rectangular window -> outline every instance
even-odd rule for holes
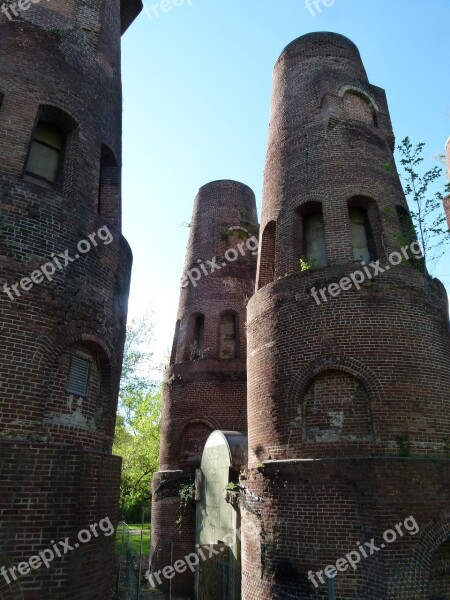
[[[199,315],[196,319],[195,323],[193,351],[194,351],[194,359],[203,358],[204,342],[204,315]]]
[[[90,365],[89,361],[76,356],[73,356],[70,363],[68,379],[66,391],[71,394],[84,397],[87,395],[88,381]]]
[[[46,123],[39,123],[36,128],[29,155],[25,173],[25,180],[40,184],[46,187],[51,187],[55,184],[65,140],[64,134],[57,128]]]

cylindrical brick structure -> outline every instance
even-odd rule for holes
[[[427,528],[446,522],[450,497],[448,447],[450,436],[450,345],[447,298],[443,285],[426,274],[413,233],[410,215],[393,159],[394,139],[384,90],[369,83],[357,47],[345,37],[329,33],[311,33],[296,40],[285,49],[276,63],[266,166],[256,293],[248,303],[248,393],[249,469],[242,521],[251,521],[260,532],[257,542],[243,538],[243,600],[285,597],[326,598],[326,584],[316,588],[308,572],[316,572],[350,552],[358,541],[365,542],[412,514]],[[424,550],[421,574],[412,573],[411,561],[421,539],[408,534],[375,558],[335,578],[336,597],[377,599],[424,598],[429,589],[438,590],[429,569],[445,538],[437,535]]]
[[[40,2],[4,5],[0,19],[0,471],[1,490],[0,565],[8,570],[0,578],[0,596],[30,600],[109,600],[114,556],[114,537],[107,524],[117,520],[121,461],[111,454],[126,323],[127,304],[132,257],[129,246],[121,233],[121,104],[120,37],[141,10],[141,0],[103,1],[70,0],[63,2]],[[22,566],[20,574],[13,568],[66,539],[71,549],[59,556],[55,550],[50,566]]]
[[[180,486],[193,484],[195,469],[199,468],[204,445],[213,430],[247,430],[246,391],[246,349],[245,314],[247,302],[253,293],[258,241],[258,227],[255,198],[252,190],[245,185],[234,181],[225,180],[209,183],[201,188],[196,196],[186,257],[171,363],[165,375],[160,458],[160,472],[155,475],[153,486],[152,519],[152,544],[153,552],[152,571],[156,572],[193,551],[195,542],[195,518],[193,505],[180,509]],[[193,576],[189,571],[172,579],[172,593],[193,593]],[[162,589],[169,588],[166,579]]]

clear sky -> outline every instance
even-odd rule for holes
[[[147,13],[142,13],[123,38],[124,141],[123,164],[123,211],[124,233],[135,253],[130,300],[130,317],[138,316],[152,308],[155,314],[157,359],[172,343],[185,250],[189,230],[179,224],[190,222],[194,197],[199,187],[212,180],[233,179],[244,182],[255,191],[259,210],[261,203],[273,65],[284,47],[295,38],[312,31],[333,31],[347,36],[358,46],[371,83],[386,89],[395,134],[398,142],[408,134],[414,142],[425,142],[426,165],[433,166],[433,156],[444,153],[445,142],[450,134],[450,109],[449,44],[450,0],[336,0],[313,16],[302,0],[176,0],[170,12],[163,12],[160,1],[146,0]],[[434,274],[440,277],[450,291],[450,263],[448,254],[439,263]]]

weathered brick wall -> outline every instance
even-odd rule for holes
[[[120,475],[120,459],[111,456],[126,322],[127,302],[132,258],[129,246],[120,232],[120,173],[108,174],[104,197],[108,210],[104,212],[98,205],[102,148],[107,148],[119,168],[121,161],[121,109],[120,36],[142,8],[139,0],[128,0],[108,2],[76,0],[68,2],[38,2],[11,20],[3,12],[0,18],[0,463],[2,525],[0,535],[0,557],[17,564],[57,541],[71,536],[108,516],[116,524]],[[102,600],[110,596],[115,536],[103,536],[68,554],[58,562],[21,577],[10,589],[2,578],[1,593],[30,600],[79,598]],[[60,170],[53,190],[25,180],[24,174],[36,124],[41,120],[55,124],[68,134]],[[78,397],[66,391],[69,362],[73,355],[81,355],[92,361],[87,397]],[[27,289],[11,287],[56,258],[61,262],[50,282],[43,278]],[[91,248],[87,253],[76,247],[81,240],[87,240]]]
[[[153,479],[152,498],[152,551],[151,572],[156,573],[165,567],[174,565],[177,560],[181,560],[195,550],[195,506],[193,502],[182,504],[179,495],[180,486],[192,484],[194,480],[194,472],[185,471],[166,471],[157,473]],[[167,593],[171,589],[172,594],[181,594],[192,593],[194,588],[194,573],[188,569],[183,573],[179,573],[172,579],[165,578],[159,573],[160,580],[155,574],[152,585]]]
[[[336,596],[348,600],[391,598],[397,600],[430,600],[429,566],[436,551],[448,538],[450,524],[449,501],[449,459],[441,459],[433,462],[415,458],[374,458],[368,459],[332,458],[315,461],[273,461],[247,473],[245,483],[254,495],[244,494],[242,502],[242,517],[252,525],[242,532],[243,575],[243,597],[255,600],[278,598],[291,598],[327,600],[326,586],[316,577],[317,589],[308,577],[309,570],[315,573],[361,547],[367,551],[367,558],[362,554],[355,570],[350,567],[335,577]],[[390,543],[383,542],[383,532],[393,529],[398,536]],[[403,524],[412,515],[419,530],[409,522],[410,532]],[[366,542],[370,543],[373,537],[376,548],[371,556]],[[400,532],[394,527],[401,523]]]
[[[72,442],[82,447],[110,450],[113,436],[126,316],[126,303],[130,278],[131,250],[119,232],[107,224],[113,239],[107,246],[98,238],[98,245],[62,270],[57,269],[53,280],[35,284],[28,292],[19,287],[20,298],[13,292],[14,301],[1,289],[0,310],[2,325],[2,339],[0,371],[1,388],[0,423],[4,436],[22,439],[39,439],[64,443],[72,437]],[[58,255],[68,250],[71,258],[75,258],[78,243],[106,224],[105,220],[94,212],[70,205],[64,197],[4,175],[0,180],[0,211],[2,218],[0,281],[11,286],[51,260],[51,253]],[[69,357],[79,347],[95,357],[101,382],[100,389],[92,390],[82,407],[83,426],[73,429],[67,421],[77,410],[77,398],[69,408],[70,397],[65,391]]]
[[[85,600],[109,599],[112,573],[111,568],[114,558],[114,536],[105,536],[98,527],[99,536],[84,544],[78,542],[78,533],[108,517],[113,525],[117,522],[118,514],[117,498],[120,484],[121,462],[119,457],[48,444],[13,443],[0,441],[0,471],[1,481],[0,512],[2,516],[2,526],[0,530],[1,564],[9,568],[29,559],[41,551],[52,549],[53,545],[68,538],[71,546],[80,545],[61,557],[56,556],[48,569],[44,565],[19,578],[22,596],[12,596],[34,600],[41,600],[49,598],[56,600]],[[0,592],[6,594],[13,589],[2,576],[0,580]]]
[[[251,466],[266,460],[345,454],[383,454],[396,455],[400,452],[403,438],[414,454],[445,456],[450,430],[450,422],[444,416],[448,411],[448,390],[450,386],[448,313],[445,289],[439,282],[429,280],[410,265],[394,267],[376,280],[368,281],[359,289],[348,290],[318,306],[309,293],[313,284],[318,289],[347,275],[356,267],[349,264],[349,269],[333,267],[286,277],[261,289],[249,302],[248,317],[249,354],[248,367],[249,454]],[[334,373],[346,374],[363,392],[365,407],[359,407],[364,417],[352,432],[347,429],[355,418],[356,404],[332,389],[320,399],[318,391],[310,409],[310,386],[322,377]],[[315,427],[314,440],[309,434]],[[340,418],[337,424],[331,413]]]

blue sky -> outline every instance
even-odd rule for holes
[[[414,142],[426,142],[425,154],[427,165],[432,166],[434,156],[443,153],[446,140],[450,134],[450,91],[448,33],[450,2],[446,0],[340,0],[312,16],[302,0],[180,0],[169,12],[163,12],[157,0],[146,0],[150,14],[142,13],[123,38],[124,143],[123,150],[123,231],[133,250],[134,264],[129,309],[132,318],[152,309],[155,314],[157,359],[172,343],[188,229],[179,225],[190,220],[196,190],[209,181],[229,178],[244,182],[254,190],[259,208],[261,204],[273,65],[284,47],[295,38],[312,31],[333,31],[347,36],[359,47],[370,81],[386,90],[397,142],[409,135]],[[434,274],[440,277],[450,291],[450,263],[448,254],[439,263]]]

